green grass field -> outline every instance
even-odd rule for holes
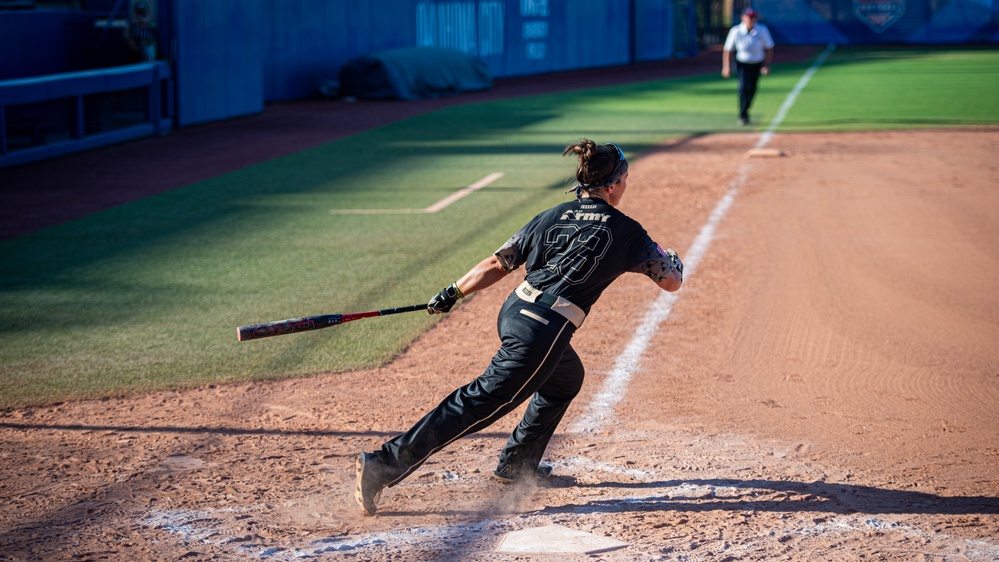
[[[327,330],[242,343],[236,342],[235,326],[318,313],[359,311],[422,302],[497,247],[535,213],[563,199],[575,162],[560,157],[563,147],[582,136],[621,144],[632,157],[667,139],[734,130],[735,84],[715,74],[448,108],[111,209],[0,244],[0,343],[0,409],[230,381],[298,376],[371,367],[391,359],[438,318],[419,313],[367,320]],[[962,126],[999,123],[999,52],[987,49],[840,49],[835,51],[798,98],[780,131],[799,131]],[[752,113],[763,128],[810,64],[778,65],[762,85]],[[422,209],[493,172],[503,172],[503,178],[436,214],[332,214],[331,209]]]

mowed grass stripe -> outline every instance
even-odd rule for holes
[[[562,200],[575,163],[560,156],[564,146],[582,136],[620,143],[632,157],[667,139],[735,129],[735,84],[714,74],[449,108],[244,169],[0,243],[0,341],[0,408],[221,382],[299,376],[371,367],[391,359],[438,318],[418,313],[371,319],[315,332],[237,343],[235,326],[320,313],[361,311],[420,302],[489,253],[537,212]],[[809,127],[829,123],[833,113],[858,128],[901,119],[893,104],[882,104],[877,121],[868,120],[853,101],[827,93],[843,86],[830,80],[814,93],[811,83],[787,119]],[[434,215],[331,215],[330,209],[425,208],[497,170],[504,176]],[[783,65],[764,82],[755,114],[759,123],[771,116],[809,64]],[[949,57],[970,57],[969,75],[954,72],[954,59],[919,54],[923,73],[937,68],[955,92],[982,78],[978,52],[959,51]],[[966,120],[996,123],[998,111],[977,109]],[[882,66],[879,83],[887,92],[902,88]],[[857,65],[894,63],[852,61],[840,57],[841,73]],[[810,96],[822,94],[827,103],[809,105]],[[911,60],[894,56],[904,69]],[[954,123],[942,114],[940,125]]]
[[[838,47],[809,85],[807,94],[798,102],[781,127],[781,131],[816,131],[902,129],[981,125],[999,124],[999,54],[995,49],[973,48],[956,50],[937,48],[899,48],[865,49],[853,47]]]

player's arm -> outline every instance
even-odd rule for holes
[[[465,296],[486,288],[494,284],[502,279],[509,273],[502,265],[499,259],[496,255],[492,255],[480,262],[459,279],[456,284],[460,292]]]
[[[661,288],[669,292],[675,292],[681,287],[683,279],[683,264],[676,252],[671,247],[664,251],[657,244],[656,249],[657,256],[641,261],[633,267],[631,271],[646,275]]]
[[[454,283],[444,288],[428,301],[428,312],[432,314],[449,312],[459,299],[463,298],[477,291],[487,288],[504,278],[509,272],[503,265],[497,255],[492,255],[478,263]]]
[[[519,267],[526,259],[520,247],[521,242],[524,237],[524,228],[508,240],[492,255],[478,263],[454,283],[443,289],[428,302],[428,311],[432,314],[449,312],[458,300],[475,292],[486,288],[494,284]]]

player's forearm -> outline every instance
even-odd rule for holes
[[[656,248],[661,257],[650,258],[636,265],[628,271],[645,274],[662,289],[672,293],[681,287],[683,278],[683,264],[676,252],[670,248],[664,251],[657,244]]]
[[[508,273],[502,266],[498,258],[494,254],[479,263],[471,269],[456,282],[458,288],[465,297],[475,292],[486,288],[494,284],[504,278]]]

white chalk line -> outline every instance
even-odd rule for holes
[[[270,560],[284,560],[370,548],[414,545],[426,540],[438,540],[445,537],[485,532],[506,526],[502,521],[488,520],[469,525],[417,528],[359,536],[335,537],[315,539],[306,544],[272,547],[243,543],[238,537],[227,537],[212,525],[200,525],[213,520],[213,511],[175,510],[154,512],[143,519],[142,524],[180,534],[185,538],[217,545],[231,545],[240,555]],[[612,419],[614,406],[623,398],[631,377],[640,370],[642,357],[658,328],[668,317],[679,298],[678,294],[663,292],[649,307],[626,348],[618,357],[600,392],[591,401],[587,412],[574,423],[569,431],[576,433],[592,432]],[[740,187],[747,181],[749,166],[744,164],[730,187],[716,205],[684,257],[684,273],[687,280],[694,273],[710,245],[718,226],[731,206]],[[501,177],[502,172],[496,172],[424,209],[412,210],[332,210],[333,214],[429,213],[436,212]],[[798,82],[757,144],[757,149],[766,146],[797,97],[811,78],[835,47],[831,43]],[[657,476],[646,471],[639,471],[577,457],[556,464],[568,468],[618,473],[647,482]],[[830,522],[817,532],[840,532],[884,525],[883,521],[862,521],[858,524],[855,517],[839,517],[850,522]],[[707,494],[716,495],[719,488],[680,484],[675,486],[677,494],[669,493],[668,497],[702,497]],[[663,497],[659,490],[645,498],[624,497],[617,499],[620,504],[639,502]],[[994,546],[984,543],[975,545],[988,551]],[[923,532],[907,527],[908,531]]]
[[[493,172],[485,177],[425,208],[421,209],[336,209],[330,210],[330,214],[426,214],[439,212],[452,204],[465,197],[503,177],[504,172]]]
[[[295,560],[339,553],[355,553],[361,550],[376,548],[396,548],[419,545],[428,542],[478,535],[511,526],[506,523],[495,520],[486,520],[475,523],[449,526],[413,527],[404,530],[377,532],[354,536],[344,535],[314,538],[298,543],[274,544],[260,538],[238,533],[226,533],[215,525],[217,516],[222,510],[178,510],[157,510],[140,521],[145,526],[181,535],[184,539],[218,547],[229,548],[242,559],[281,560]],[[252,511],[252,508],[242,508],[241,512]]]
[[[612,418],[615,406],[623,399],[631,379],[641,368],[642,357],[662,323],[666,321],[679,298],[679,293],[663,292],[647,309],[632,338],[623,351],[616,359],[601,389],[590,402],[586,411],[569,428],[569,433],[589,433],[601,430]],[[707,251],[715,235],[716,229],[730,208],[739,190],[748,180],[750,164],[744,163],[740,168],[736,178],[711,213],[691,246],[683,256],[685,280],[689,280]],[[799,80],[757,143],[755,148],[763,148],[770,140],[798,96],[835,47],[831,43]]]
[[[830,43],[813,64],[798,81],[793,89],[785,99],[774,118],[760,138],[754,148],[762,148],[767,145],[773,136],[776,130],[783,121],[791,107],[794,105],[800,93],[818,70],[824,63],[835,48],[835,44]]]

